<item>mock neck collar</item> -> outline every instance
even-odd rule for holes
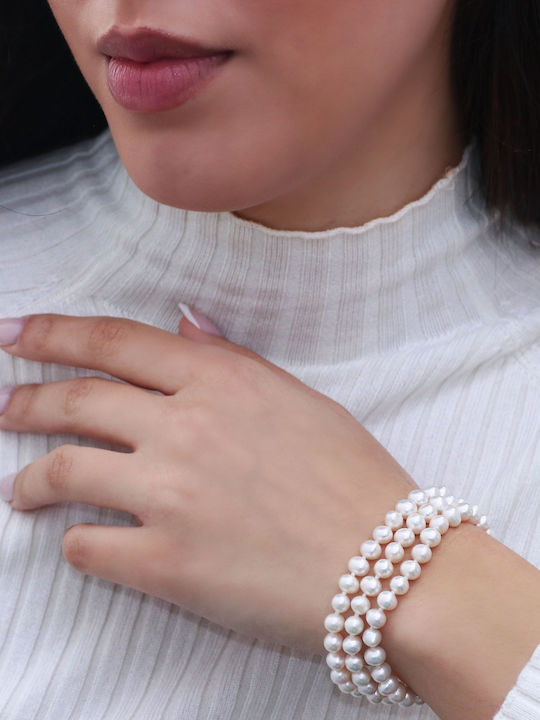
[[[310,232],[275,230],[227,212],[207,213],[176,209],[156,203],[138,190],[124,172],[127,187],[124,199],[137,223],[132,235],[122,234],[126,252],[138,262],[139,274],[130,297],[135,309],[141,302],[140,289],[155,280],[152,291],[164,293],[164,302],[182,302],[205,314],[231,339],[278,363],[337,363],[363,355],[389,352],[407,343],[421,343],[451,331],[459,324],[491,312],[482,287],[481,260],[487,261],[490,249],[481,245],[491,220],[483,208],[478,192],[475,147],[467,146],[460,163],[437,181],[425,195],[389,216],[373,220],[361,226]],[[122,285],[121,293],[113,289],[115,303],[130,301],[129,289]]]

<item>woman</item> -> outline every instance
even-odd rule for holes
[[[537,63],[538,7],[532,1],[515,8],[447,0],[263,3],[229,0],[198,2],[51,1],[49,6],[110,126],[98,137],[7,168],[1,176],[2,227],[1,418],[3,579],[0,713],[3,718],[431,718],[540,718],[540,596],[538,504],[540,370],[536,185],[539,165],[532,59]],[[481,507],[491,522],[460,522],[446,532],[430,563],[386,618],[381,642],[397,683],[391,694],[352,692],[336,664],[331,681],[324,657],[338,634],[326,627],[349,559],[401,498],[432,484]],[[178,302],[185,315],[176,334]]]

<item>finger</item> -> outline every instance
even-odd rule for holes
[[[31,384],[16,386],[5,410],[0,417],[0,430],[54,434],[61,433],[73,433],[124,445],[136,449],[148,435],[148,428],[158,423],[159,413],[156,397],[150,393],[125,383],[93,377],[80,377],[72,380],[51,382],[44,384]]]
[[[60,502],[79,502],[106,508],[111,508],[131,513],[140,519],[145,512],[145,491],[137,485],[137,466],[134,453],[124,453],[84,446],[65,444],[23,468],[14,478],[12,507],[17,510],[30,510]]]
[[[201,347],[175,334],[134,320],[107,316],[91,317],[82,317],[53,314],[28,315],[16,343],[1,348],[10,354],[34,360],[99,370],[141,387],[158,390],[166,394],[173,394],[194,377],[205,353]]]
[[[151,567],[147,529],[143,527],[123,527],[83,523],[72,526],[65,532],[62,544],[62,552],[67,562],[80,572],[96,576],[109,581],[132,587],[147,592],[144,574],[146,568]]]

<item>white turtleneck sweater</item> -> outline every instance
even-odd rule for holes
[[[95,139],[4,169],[0,174],[0,316],[46,313],[129,317],[176,333],[180,301],[210,317],[230,340],[249,347],[346,407],[388,450],[421,486],[446,483],[451,492],[481,506],[495,537],[540,569],[540,262],[539,233],[516,226],[499,238],[475,188],[476,157],[469,147],[460,165],[435,184],[426,195],[390,216],[357,227],[315,232],[275,231],[226,213],[203,213],[166,207],[145,196],[129,178],[107,130]],[[0,719],[9,720],[426,720],[437,717],[427,705],[405,708],[346,696],[331,683],[325,659],[241,636],[161,599],[78,572],[65,561],[60,548],[65,529],[80,522],[121,525],[136,524],[132,515],[82,504],[62,503],[21,514],[0,501]],[[107,444],[77,436],[0,432],[0,473],[9,475],[68,441],[111,449]],[[540,644],[496,715],[497,720],[540,720]],[[0,352],[0,386],[51,381],[104,373],[17,358]]]

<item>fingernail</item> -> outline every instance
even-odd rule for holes
[[[2,387],[0,390],[0,415],[3,414],[9,402],[14,389],[13,387]]]
[[[177,303],[180,309],[190,322],[200,329],[209,334],[215,335],[220,337],[224,337],[220,330],[203,315],[200,313],[192,310],[186,305],[182,303]]]
[[[0,479],[0,498],[7,502],[11,502],[13,499],[13,493],[14,481],[17,475],[16,472],[15,474],[11,474]]]
[[[10,345],[16,342],[21,332],[27,316],[17,318],[10,318],[0,319],[0,346],[5,345]]]

